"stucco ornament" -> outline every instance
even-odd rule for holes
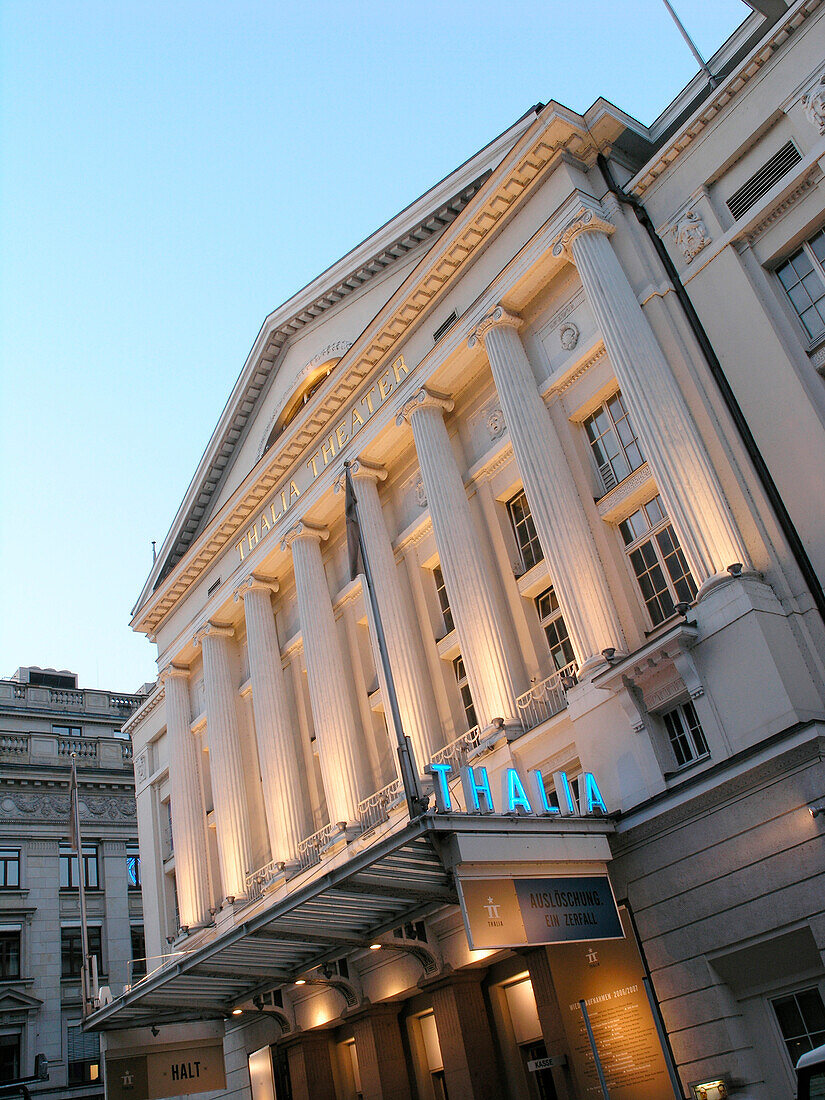
[[[496,440],[504,433],[506,426],[504,415],[500,407],[495,407],[489,410],[486,419],[486,423],[489,434],[491,440]]]
[[[580,333],[578,328],[573,322],[567,322],[560,327],[559,336],[562,348],[567,351],[573,350],[576,346],[578,342]]]
[[[685,258],[688,263],[712,241],[704,222],[700,216],[695,210],[689,209],[678,219],[671,231],[671,235],[680,248]]]
[[[817,128],[820,135],[825,135],[825,73],[823,73],[816,85],[808,92],[802,95],[800,102],[807,117],[811,124]]]
[[[426,489],[421,475],[419,475],[415,481],[414,486],[414,492],[417,504],[422,509],[427,507],[428,503]]]

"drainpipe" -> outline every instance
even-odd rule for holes
[[[822,620],[825,625],[825,593],[803,543],[753,435],[742,410],[704,328],[666,248],[656,231],[644,206],[633,196],[626,193],[616,184],[606,158],[599,152],[597,162],[609,190],[618,201],[632,208],[639,222],[647,233],[681,304],[688,322],[705,358],[707,365],[753,465],[755,471]]]

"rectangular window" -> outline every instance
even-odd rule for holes
[[[822,229],[777,269],[777,275],[790,302],[810,339],[814,341],[825,334],[825,229]]]
[[[73,1085],[100,1081],[100,1051],[99,1032],[84,1032],[80,1024],[67,1026],[67,1048],[68,1084]]]
[[[618,525],[644,601],[653,625],[656,626],[675,613],[677,602],[691,603],[696,596],[697,587],[691,574],[676,534],[667,516],[661,498],[657,496]]]
[[[818,988],[811,987],[780,998],[773,999],[771,1003],[793,1067],[803,1054],[825,1043],[825,1007]]]
[[[468,730],[476,727],[478,723],[466,672],[463,657],[457,656],[453,663],[454,672],[466,718]]]
[[[20,931],[0,931],[0,980],[10,980],[20,978],[21,935]]]
[[[584,428],[606,493],[643,464],[644,457],[620,392],[617,392],[599,409],[584,421]]]
[[[0,849],[0,888],[18,888],[20,884],[20,851],[15,849]]]
[[[132,979],[135,980],[140,977],[145,976],[146,972],[146,954],[144,929],[143,925],[131,925],[130,931],[131,935],[132,973]]]
[[[433,574],[435,582],[437,595],[444,622],[446,632],[449,633],[453,631],[455,627],[446,587],[440,566],[436,566],[433,570]]]
[[[76,854],[70,845],[61,844],[59,856],[60,864],[60,889],[76,889],[79,884]],[[82,851],[84,870],[84,884],[87,889],[99,889],[98,862],[98,850],[96,845],[84,845]]]
[[[52,724],[52,734],[62,737],[76,738],[83,737],[82,728],[78,726]]]
[[[82,970],[83,956],[82,935],[81,928],[62,928],[61,933],[61,950],[62,964],[61,973],[63,978],[79,978]],[[88,932],[89,955],[96,955],[99,975],[103,973],[101,944],[101,927],[89,927]]]
[[[706,739],[693,703],[687,702],[662,715],[678,768],[709,755]]]
[[[0,1035],[0,1084],[7,1084],[20,1078],[20,1052],[21,1036],[17,1035]]]
[[[128,888],[131,890],[139,890],[141,886],[140,867],[140,858],[139,845],[135,842],[127,842],[126,847],[126,861]]]
[[[535,599],[535,603],[541,623],[549,646],[555,669],[559,670],[574,663],[575,659],[568,633],[554,589],[552,585]]]
[[[544,554],[535,527],[529,504],[523,490],[508,502],[507,507],[514,533],[519,549],[525,572],[532,568],[539,562],[543,560]]]

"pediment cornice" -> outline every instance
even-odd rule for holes
[[[585,163],[593,161],[599,149],[582,117],[554,103],[543,111],[512,148],[472,200],[445,231],[338,364],[329,381],[307,405],[305,414],[284,433],[276,452],[264,456],[182,558],[137,611],[131,626],[153,635],[166,616],[238,534],[263,502],[282,482],[308,448],[330,424],[363,381],[398,354],[402,343],[443,297],[449,285],[462,275],[491,239],[547,175],[560,157],[571,155]],[[624,118],[616,117],[617,131],[624,127]]]

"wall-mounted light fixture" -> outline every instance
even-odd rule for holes
[[[727,568],[727,570],[731,576],[736,577],[740,577],[743,569],[742,563],[736,562],[731,564]]]
[[[825,816],[825,804],[815,804],[808,807],[809,812],[812,818],[815,819],[821,816]]]

